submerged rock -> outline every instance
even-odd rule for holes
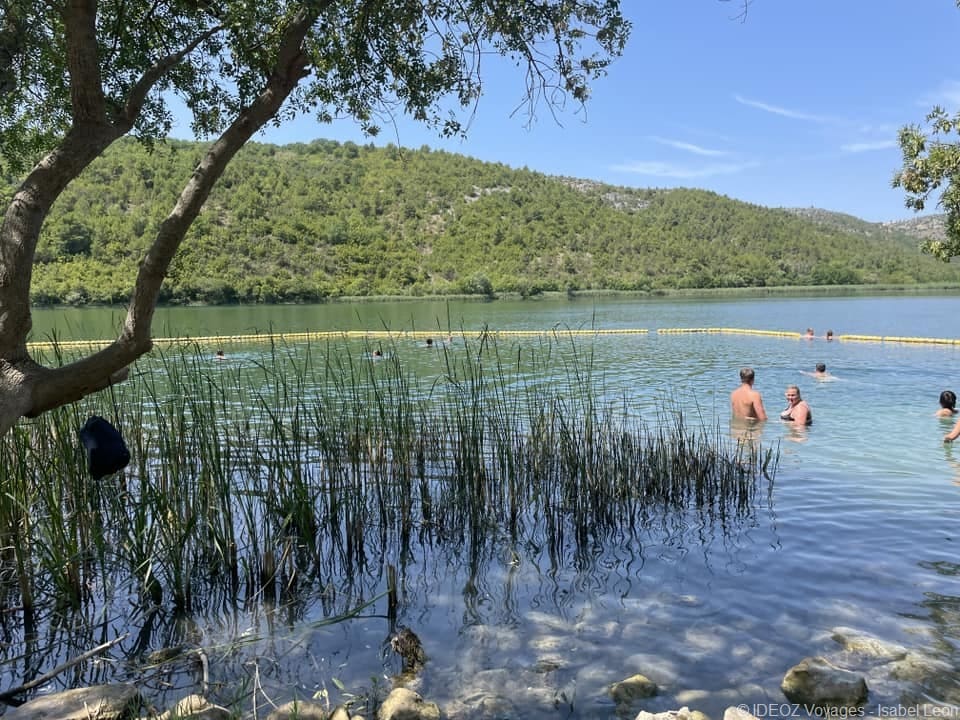
[[[349,720],[349,713],[341,706],[336,707],[331,714],[323,705],[307,701],[292,701],[278,707],[268,715],[267,720]]]
[[[792,702],[813,706],[842,706],[849,707],[861,705],[867,698],[868,689],[863,677],[852,672],[835,666],[822,657],[806,658],[787,672],[781,684],[781,689],[786,697]]]
[[[193,694],[183,698],[172,708],[159,716],[159,720],[232,720],[232,714],[227,709],[209,702],[203,695]]]
[[[440,710],[435,703],[425,701],[419,694],[404,688],[396,688],[385,699],[378,712],[378,720],[440,720]]]
[[[843,647],[846,651],[876,659],[885,662],[901,660],[907,655],[907,649],[902,646],[886,642],[869,634],[860,632],[852,628],[846,627],[836,627],[831,630],[832,639]]]
[[[142,704],[142,699],[136,686],[125,684],[111,684],[80,688],[38,697],[6,712],[3,720],[133,720]]]
[[[636,674],[624,680],[616,683],[610,687],[609,693],[611,697],[617,705],[628,705],[639,699],[648,698],[657,694],[658,690],[657,685],[642,674]]]

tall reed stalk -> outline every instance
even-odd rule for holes
[[[648,425],[637,417],[628,395],[608,393],[589,348],[559,333],[532,346],[498,343],[490,334],[414,358],[409,350],[390,344],[383,360],[372,360],[369,346],[347,341],[240,351],[220,362],[188,342],[141,361],[127,384],[17,426],[0,440],[0,600],[29,618],[39,605],[79,609],[94,606],[133,625],[151,605],[199,615],[259,601],[296,605],[297,599],[318,591],[330,613],[348,611],[384,589],[395,566],[401,587],[415,547],[426,553],[466,545],[463,562],[479,573],[484,559],[498,544],[543,546],[555,566],[572,555],[588,563],[594,544],[661,532],[668,535],[691,519],[720,533],[734,532],[764,505],[776,466],[776,452],[730,443],[715,428],[691,426],[682,412],[665,410]],[[88,478],[75,434],[87,415],[102,414],[123,430],[134,459],[125,471],[95,483]],[[403,602],[395,580],[391,580],[393,603]]]

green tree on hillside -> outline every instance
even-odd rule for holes
[[[0,435],[23,416],[32,416],[78,399],[125,377],[129,364],[150,349],[153,311],[182,240],[237,151],[267,122],[281,122],[300,113],[312,113],[321,121],[348,115],[373,135],[380,119],[404,112],[446,134],[461,134],[463,127],[445,105],[470,109],[481,95],[480,58],[492,52],[511,57],[525,74],[528,107],[569,97],[581,103],[588,98],[590,84],[623,49],[629,30],[617,0],[541,0],[533,3],[510,0],[262,0],[258,2],[157,0],[0,0],[0,153],[6,173],[27,174],[13,194],[0,226]],[[176,199],[150,239],[131,292],[126,320],[117,340],[100,352],[61,368],[44,368],[30,357],[26,344],[31,325],[30,289],[38,242],[45,219],[64,190],[118,139],[131,133],[149,143],[168,133],[172,118],[166,101],[174,94],[192,111],[195,131],[216,138],[183,178]],[[267,279],[260,294],[267,300],[273,287]],[[83,240],[67,232],[67,241]]]

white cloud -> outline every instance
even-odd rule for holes
[[[730,154],[725,151],[706,148],[692,143],[664,138],[657,136],[651,136],[651,139],[656,142],[673,148],[704,156],[722,156]]]
[[[610,168],[614,171],[642,175],[675,179],[695,179],[721,175],[736,174],[752,166],[748,163],[736,164],[715,164],[698,167],[688,167],[656,161],[642,161],[633,163],[617,165]]]
[[[897,143],[894,139],[868,142],[857,142],[845,144],[840,147],[843,152],[856,153],[883,150],[897,147]]]
[[[960,81],[952,80],[944,80],[936,91],[924,97],[921,101],[921,105],[928,107],[935,105],[943,106],[948,112],[953,112],[960,108]]]
[[[737,102],[746,106],[756,108],[766,112],[794,119],[825,124],[835,122],[834,120],[826,117],[793,110],[769,104],[761,101],[749,99],[739,95],[735,95],[734,98]]]

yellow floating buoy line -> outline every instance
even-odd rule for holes
[[[483,330],[447,332],[443,331],[339,330],[274,333],[260,333],[218,336],[193,336],[152,338],[155,346],[185,345],[218,346],[272,342],[276,343],[297,342],[332,339],[434,339],[440,341],[454,337],[520,337],[560,335],[565,336],[648,334],[648,329],[581,329],[552,328],[546,329]],[[30,342],[27,347],[32,350],[55,349],[99,349],[110,345],[113,340],[63,340]]]
[[[647,335],[652,332],[659,334],[727,334],[761,336],[797,339],[803,337],[800,332],[734,328],[661,328],[654,331],[637,328],[575,329],[554,327],[549,329],[528,329],[460,331],[452,332],[438,331],[336,330],[284,333],[255,333],[219,336],[177,337],[153,338],[154,346],[193,345],[216,347],[232,345],[272,342],[277,343],[298,342],[331,339],[435,339],[442,340],[455,337],[499,337]],[[944,345],[960,346],[960,339],[846,334],[834,336],[836,341]],[[32,342],[28,343],[29,350],[72,349],[98,350],[109,345],[113,340],[65,340]]]
[[[709,334],[728,334],[751,335],[798,338],[802,335],[798,332],[732,328],[676,328],[670,329],[665,328],[656,330],[658,334],[704,333]]]

